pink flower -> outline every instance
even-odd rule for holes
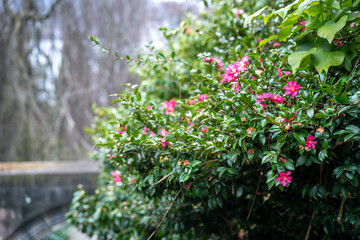
[[[254,92],[254,90],[250,88],[247,89],[251,92],[252,95]]]
[[[186,104],[189,105],[195,104],[197,100],[195,99],[193,99],[188,101],[187,100]]]
[[[306,25],[307,22],[306,21],[302,21],[298,20],[298,26],[302,26],[301,25],[305,27],[302,27],[299,32],[302,32],[306,30],[305,24]]]
[[[282,182],[280,183],[285,187],[287,185],[287,181],[289,183],[293,182],[291,181],[292,177],[290,176],[291,172],[292,171],[287,171],[286,173],[282,172],[279,173],[279,177],[276,179],[278,182]]]
[[[270,99],[270,101],[272,101],[280,103],[280,104],[283,103],[283,97],[282,97],[278,95],[276,95],[276,96]]]
[[[128,126],[127,125],[124,127],[120,127],[116,130],[118,130],[118,134],[123,135],[126,131]]]
[[[273,94],[268,93],[264,93],[261,95],[256,96],[257,99],[261,101],[267,100],[267,99],[271,100],[274,96]]]
[[[172,147],[169,142],[164,139],[160,139],[160,141],[163,147],[166,148],[167,144],[169,147]]]
[[[285,91],[286,90],[284,94],[287,95],[291,95],[292,98],[294,98],[294,96],[298,94],[298,90],[302,87],[298,84],[297,85],[297,81],[289,81],[288,84],[288,86],[284,86]]]
[[[176,106],[176,102],[175,100],[171,100],[169,101],[165,101],[162,105],[163,108],[166,108],[166,112],[169,114],[172,114],[170,113],[174,112],[175,104]]]
[[[165,137],[166,134],[168,134],[170,133],[163,128],[160,132],[160,135],[164,137]]]
[[[207,128],[205,126],[201,128],[201,131],[205,133],[207,133]]]
[[[218,69],[219,71],[223,69],[222,68],[224,64],[220,59],[214,59],[217,63],[218,65]]]
[[[240,84],[238,83],[234,83],[232,87],[234,90],[234,87],[236,91],[239,92],[240,90]]]
[[[225,73],[223,75],[222,73],[223,80],[222,78],[221,83],[232,82],[232,81],[236,81],[236,79],[232,78],[234,77]]]
[[[189,126],[193,126],[194,124],[190,121],[188,117],[186,117],[187,122]]]
[[[112,171],[111,174],[113,177],[113,181],[114,183],[121,182],[121,173],[117,171]]]
[[[152,107],[150,106],[152,105],[148,105],[147,110],[149,110],[150,111]]]
[[[308,135],[308,139],[307,139],[305,144],[307,148],[308,147],[314,149],[315,149],[315,144],[317,144],[317,142],[312,140],[316,139],[315,138],[315,136]]]
[[[256,42],[261,42],[263,40],[260,38],[256,40],[258,41]]]
[[[149,136],[153,136],[156,135],[152,130],[149,134]]]
[[[288,75],[292,72],[288,71],[283,71],[282,73],[286,75]]]
[[[148,130],[151,130],[149,128],[145,127],[143,131],[143,134],[146,134]]]
[[[228,76],[237,77],[240,73],[239,69],[238,68],[239,62],[237,61],[233,64],[235,65],[230,64],[225,68],[225,72],[226,72]]]
[[[237,18],[240,18],[240,14],[241,16],[244,12],[244,10],[240,10],[242,9],[238,10],[236,14]]]
[[[276,42],[273,43],[273,48],[280,47],[282,45],[280,43]]]
[[[253,76],[251,76],[251,80],[255,80],[257,79]]]
[[[200,96],[199,94],[199,100],[200,102],[204,101],[209,97],[205,94],[201,94]]]
[[[291,123],[295,118],[297,114],[297,112],[295,112],[295,116],[294,114],[288,121],[285,117],[283,120],[283,122],[286,122]]]
[[[244,58],[243,56],[241,62],[244,63],[244,67],[247,67],[249,63],[249,59],[248,56],[244,56]]]
[[[215,60],[214,57],[211,56],[209,59],[209,57],[205,57],[202,59],[206,62],[211,62]]]
[[[350,24],[351,27],[355,26],[355,22],[354,22]]]
[[[207,130],[205,126],[201,128],[201,131],[205,133],[206,135],[207,131]],[[205,134],[200,135],[203,137],[204,135]]]

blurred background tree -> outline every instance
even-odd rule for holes
[[[161,47],[165,40],[157,30],[161,26],[173,27],[178,25],[185,11],[198,12],[195,1],[188,2],[141,0],[109,0],[105,1],[87,0],[82,1],[60,0],[49,1],[43,0],[1,0],[0,5],[0,123],[0,161],[22,161],[72,159],[84,158],[93,145],[82,129],[91,124],[93,116],[90,106],[94,103],[100,106],[108,105],[111,100],[108,95],[122,91],[121,84],[137,81],[135,76],[128,73],[127,66],[124,62],[115,63],[107,54],[101,53],[88,40],[88,35],[96,35],[106,42],[109,48],[118,50],[120,55],[137,54],[137,48],[152,40],[156,43],[156,47]]]

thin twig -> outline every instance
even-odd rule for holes
[[[162,223],[167,215],[173,204],[178,197],[184,186],[185,185],[183,185],[178,192],[173,200],[169,206],[167,210],[162,218],[162,219],[156,228],[153,232],[147,239],[148,240],[150,240],[152,237],[160,227]]]
[[[149,190],[153,188],[161,182],[168,178],[171,174],[170,172],[169,174],[168,174],[162,178],[153,185],[146,190]]]
[[[315,210],[314,210],[311,217],[307,231],[305,238],[305,240],[308,240],[310,234],[311,228],[311,223],[315,216]]]
[[[259,173],[259,177],[257,186],[253,200],[252,204],[247,217],[246,220],[248,220],[251,214],[256,198],[258,190],[260,185],[261,175],[261,170]]]
[[[346,198],[347,197],[343,197],[341,202],[338,214],[336,221],[341,225],[342,225],[342,221],[344,206]]]

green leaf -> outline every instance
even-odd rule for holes
[[[327,73],[330,66],[338,66],[342,64],[344,60],[345,56],[345,52],[339,51],[330,52],[319,48],[313,55],[313,62],[315,67],[319,74],[324,70]]]
[[[314,115],[314,110],[315,109],[311,108],[307,110],[307,115],[310,117],[308,118],[312,118]]]
[[[304,154],[302,154],[298,159],[296,163],[296,167],[300,166],[304,164],[305,164],[306,160],[307,160],[307,156]]]
[[[337,32],[341,30],[346,24],[346,21],[348,17],[349,16],[345,15],[339,19],[336,23],[333,21],[329,21],[319,28],[317,32],[320,37],[327,39],[330,44],[331,44]]]
[[[243,192],[243,188],[241,186],[237,189],[236,194],[236,195],[238,198],[242,196]]]
[[[345,92],[340,95],[336,95],[335,98],[336,102],[338,102],[340,104],[347,104],[349,103],[348,98],[346,92]]]
[[[316,185],[314,186],[310,189],[309,196],[312,197],[316,195],[314,194],[316,194],[318,190],[318,186]]]
[[[293,164],[294,163],[292,163],[289,161],[288,161],[284,163],[285,168],[289,170],[295,170],[295,168]]]
[[[243,27],[245,28],[246,26],[247,25],[252,21],[254,17],[258,16],[260,14],[267,8],[269,7],[267,6],[264,7],[253,14],[249,16],[245,19]]]
[[[287,37],[291,34],[292,30],[293,25],[292,27],[292,25],[288,25],[286,26],[279,31],[278,35],[280,42],[282,41],[286,41]]]
[[[359,185],[359,180],[356,178],[354,178],[350,180],[350,182],[354,187],[358,187]]]
[[[340,166],[336,168],[335,168],[333,172],[333,176],[334,174],[336,178],[338,178],[343,174],[344,170],[344,166]]]
[[[179,182],[184,182],[189,179],[190,176],[186,173],[184,172],[180,175],[179,180]]]
[[[270,37],[266,39],[261,41],[258,46],[258,48],[270,41],[271,41],[277,38],[279,36],[275,35],[274,35],[270,36]]]
[[[304,51],[300,51],[292,53],[288,58],[288,61],[292,68],[293,73],[295,73],[296,69],[299,68],[302,62],[308,56],[316,52],[317,48],[311,48],[310,50]]]
[[[298,142],[303,145],[305,145],[305,139],[301,134],[294,132],[293,135]]]
[[[208,203],[210,209],[212,209],[216,207],[217,205],[217,203],[216,198],[209,198]]]
[[[264,134],[259,134],[259,139],[263,146],[264,145],[265,145],[266,142],[266,138]]]
[[[360,128],[354,125],[349,125],[345,127],[345,129],[351,132],[358,134],[360,133]]]
[[[297,15],[301,15],[302,13],[306,8],[309,4],[317,0],[306,0],[304,1],[300,4],[298,8],[298,12]]]

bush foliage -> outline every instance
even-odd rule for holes
[[[91,236],[95,235],[100,239],[145,239],[155,232],[154,239],[274,239],[279,238],[302,239],[359,239],[360,223],[359,179],[360,173],[360,67],[360,23],[359,0],[333,1],[300,0],[291,2],[286,1],[252,2],[212,1],[206,12],[196,16],[187,16],[178,29],[161,29],[169,44],[169,50],[161,51],[149,46],[149,54],[133,58],[129,56],[123,57],[107,49],[94,37],[89,37],[96,45],[100,45],[104,51],[133,64],[133,71],[142,81],[140,86],[133,86],[123,94],[116,94],[113,107],[93,109],[97,115],[94,126],[87,130],[93,135],[98,151],[94,157],[104,159],[104,169],[100,177],[101,183],[93,196],[80,189],[76,192],[67,218],[69,222]]]

